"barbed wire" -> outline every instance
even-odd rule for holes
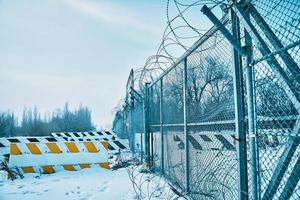
[[[167,25],[163,32],[162,40],[157,50],[156,54],[149,57],[146,61],[143,67],[138,69],[137,71],[141,71],[140,76],[135,80],[139,81],[137,85],[140,90],[142,88],[144,83],[148,82],[153,80],[159,75],[167,68],[174,63],[178,56],[171,52],[172,50],[176,50],[180,53],[187,51],[190,47],[189,43],[192,44],[201,37],[207,32],[208,28],[200,28],[191,22],[186,15],[191,9],[195,9],[200,10],[203,5],[208,5],[212,9],[217,8],[215,7],[220,6],[222,11],[226,6],[225,0],[217,1],[219,0],[202,0],[192,1],[189,3],[177,0],[167,0],[166,9],[166,13]],[[172,18],[171,16],[171,12],[176,12]],[[174,9],[170,8],[173,6]],[[190,33],[189,35],[186,33]]]
[[[153,81],[169,67],[173,64],[181,53],[188,51],[191,45],[198,39],[206,34],[208,28],[198,27],[195,22],[188,18],[188,13],[193,9],[201,11],[200,10],[203,5],[207,5],[211,10],[218,9],[224,14],[230,7],[227,0],[192,0],[189,2],[181,0],[167,0],[166,5],[166,26],[163,31],[161,43],[159,45],[155,54],[148,57],[142,67],[135,69],[134,84],[137,90],[142,91],[145,83]],[[199,53],[216,47],[218,42],[218,38],[222,38],[222,35],[214,33],[213,37],[215,38],[215,42],[209,47],[204,48],[199,48],[193,53]],[[261,14],[264,17],[268,16],[278,5],[280,1],[267,12]],[[247,2],[254,2],[255,4],[256,0],[251,0]],[[244,38],[243,34],[239,40]]]
[[[200,28],[186,16],[191,9],[200,10],[203,5],[207,5],[211,9],[215,9],[218,5],[223,12],[227,6],[227,0],[192,0],[188,3],[187,1],[173,0],[167,0],[166,5],[166,26],[163,31],[161,42],[157,49],[156,54],[150,56],[146,59],[145,63],[142,67],[134,69],[134,86],[136,86],[138,90],[142,92],[145,83],[151,82],[173,64],[181,53],[187,51],[191,46],[195,42],[207,32],[209,28]],[[118,106],[111,111],[114,115],[118,110],[122,110],[125,102],[125,97],[121,101],[120,99]],[[215,40],[215,44],[207,48],[213,48],[217,44],[217,40],[220,35],[214,34]],[[204,51],[208,49],[200,49],[196,51]],[[174,53],[171,51],[177,51]]]

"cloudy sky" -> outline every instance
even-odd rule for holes
[[[128,1],[122,0],[36,0],[0,0],[0,111],[13,111],[20,117],[24,107],[32,107],[36,105],[42,113],[49,112],[62,107],[66,101],[74,108],[82,103],[92,109],[93,121],[99,126],[110,126],[113,117],[111,112],[125,93],[125,85],[130,69],[142,66],[148,56],[155,54],[157,48],[160,43],[163,30],[166,24],[166,2],[161,0],[135,0]]]

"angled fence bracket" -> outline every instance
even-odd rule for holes
[[[282,87],[287,95],[291,100],[295,107],[299,112],[300,109],[300,104],[299,97],[297,94],[297,89],[293,87],[293,85],[291,81],[278,62],[275,58],[274,56],[270,56],[266,61],[272,68],[275,76],[279,79],[282,85]],[[233,9],[236,14],[239,18],[241,22],[252,38],[257,44],[262,55],[265,56],[271,53],[271,52],[264,40],[254,26],[250,20],[251,19],[247,19],[247,16],[243,8],[238,4],[233,4]]]
[[[300,179],[300,175],[299,177],[300,171],[300,157],[298,157],[297,161],[289,177],[281,194],[279,198],[279,200],[285,200],[290,199],[291,195],[292,196],[295,189]]]
[[[247,9],[257,24],[266,36],[266,37],[270,42],[270,43],[274,48],[274,49],[278,51],[284,49],[284,47],[280,41],[272,30],[267,23],[253,5],[254,4],[248,3],[247,5]],[[300,77],[300,68],[288,52],[287,50],[282,50],[279,54],[286,66],[290,71],[292,75]],[[300,83],[300,79],[296,80],[298,78],[294,79]]]
[[[272,177],[270,180],[266,190],[263,196],[262,200],[269,200],[273,199],[282,179],[287,169],[298,146],[300,142],[300,138],[296,136],[293,136],[289,138],[284,150],[277,163],[278,163],[275,169]]]
[[[205,4],[201,9],[201,10],[205,16],[206,15],[209,19],[224,36],[228,41],[232,44],[236,51],[238,51],[240,55],[246,55],[246,51],[234,37],[226,28],[223,24],[210,10]]]

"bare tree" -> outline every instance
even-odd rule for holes
[[[7,112],[5,113],[0,113],[0,137],[6,137],[13,136],[16,131],[17,127],[17,120],[14,115],[15,114]]]
[[[205,101],[219,101],[229,87],[232,82],[232,79],[228,70],[228,66],[220,61],[216,58],[212,57],[206,57],[203,61],[194,66],[192,64],[188,69],[188,93],[189,99],[193,102],[199,103]]]

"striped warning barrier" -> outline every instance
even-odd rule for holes
[[[128,149],[128,141],[124,140],[120,140],[112,131],[102,130],[103,131],[76,132],[52,133],[51,136],[39,137],[18,137],[4,138],[0,138],[0,160],[9,160],[10,152],[10,144],[13,143],[21,144],[28,143],[41,143],[72,142],[70,141],[76,142],[80,142],[91,141],[96,142],[103,141],[107,141],[107,150],[110,156],[118,153],[119,151],[123,151]]]
[[[35,142],[33,143],[39,142],[43,143],[52,142],[59,142],[68,141],[67,139],[63,138],[55,138],[51,136],[47,137],[16,137],[4,138],[0,138],[0,156],[3,156],[8,157],[10,152],[10,144],[13,143],[28,143]]]
[[[64,138],[68,141],[86,141],[103,140],[108,141],[109,145],[109,149],[108,149],[110,154],[114,154],[119,152],[121,149],[121,151],[129,149],[128,148],[128,144],[126,144],[124,140],[120,140],[112,131],[102,130],[104,131],[99,131],[79,132],[66,132],[52,133],[51,135],[55,138]]]
[[[104,168],[109,168],[108,151],[108,141],[95,141],[73,142],[66,142],[39,142],[23,143],[19,142],[10,144],[10,151],[9,168],[19,168],[22,172],[27,173],[51,173],[62,170],[76,171],[77,170],[90,167],[97,166]]]
[[[84,139],[104,139],[102,138],[110,139],[117,136],[111,131],[104,130],[102,131],[97,131],[79,132],[57,132],[51,133],[52,136],[56,138],[59,137],[69,138],[77,140]]]
[[[206,132],[204,133],[193,133],[188,135],[188,140],[190,144],[191,147],[195,150],[223,150],[234,151],[237,149],[235,148],[236,140],[234,134],[228,133],[222,133],[222,134],[211,132]],[[176,134],[172,136],[175,143],[176,142],[179,149],[184,149],[184,139],[182,134]]]
[[[218,133],[214,132],[202,132],[190,133],[188,136],[188,140],[190,143],[192,148],[196,150],[216,150],[235,151],[236,149],[236,144],[238,139],[236,138],[235,134],[231,134],[233,133],[228,131],[223,131]],[[271,135],[265,136],[261,136],[260,138],[259,145],[263,146],[267,146],[274,147],[278,146],[279,142],[278,138],[276,136],[269,134]],[[176,134],[173,137],[174,142],[176,142],[179,149],[184,149],[184,147],[183,138],[182,133],[180,134]],[[179,138],[180,135],[182,136],[182,138]],[[284,131],[281,132],[284,134]]]

